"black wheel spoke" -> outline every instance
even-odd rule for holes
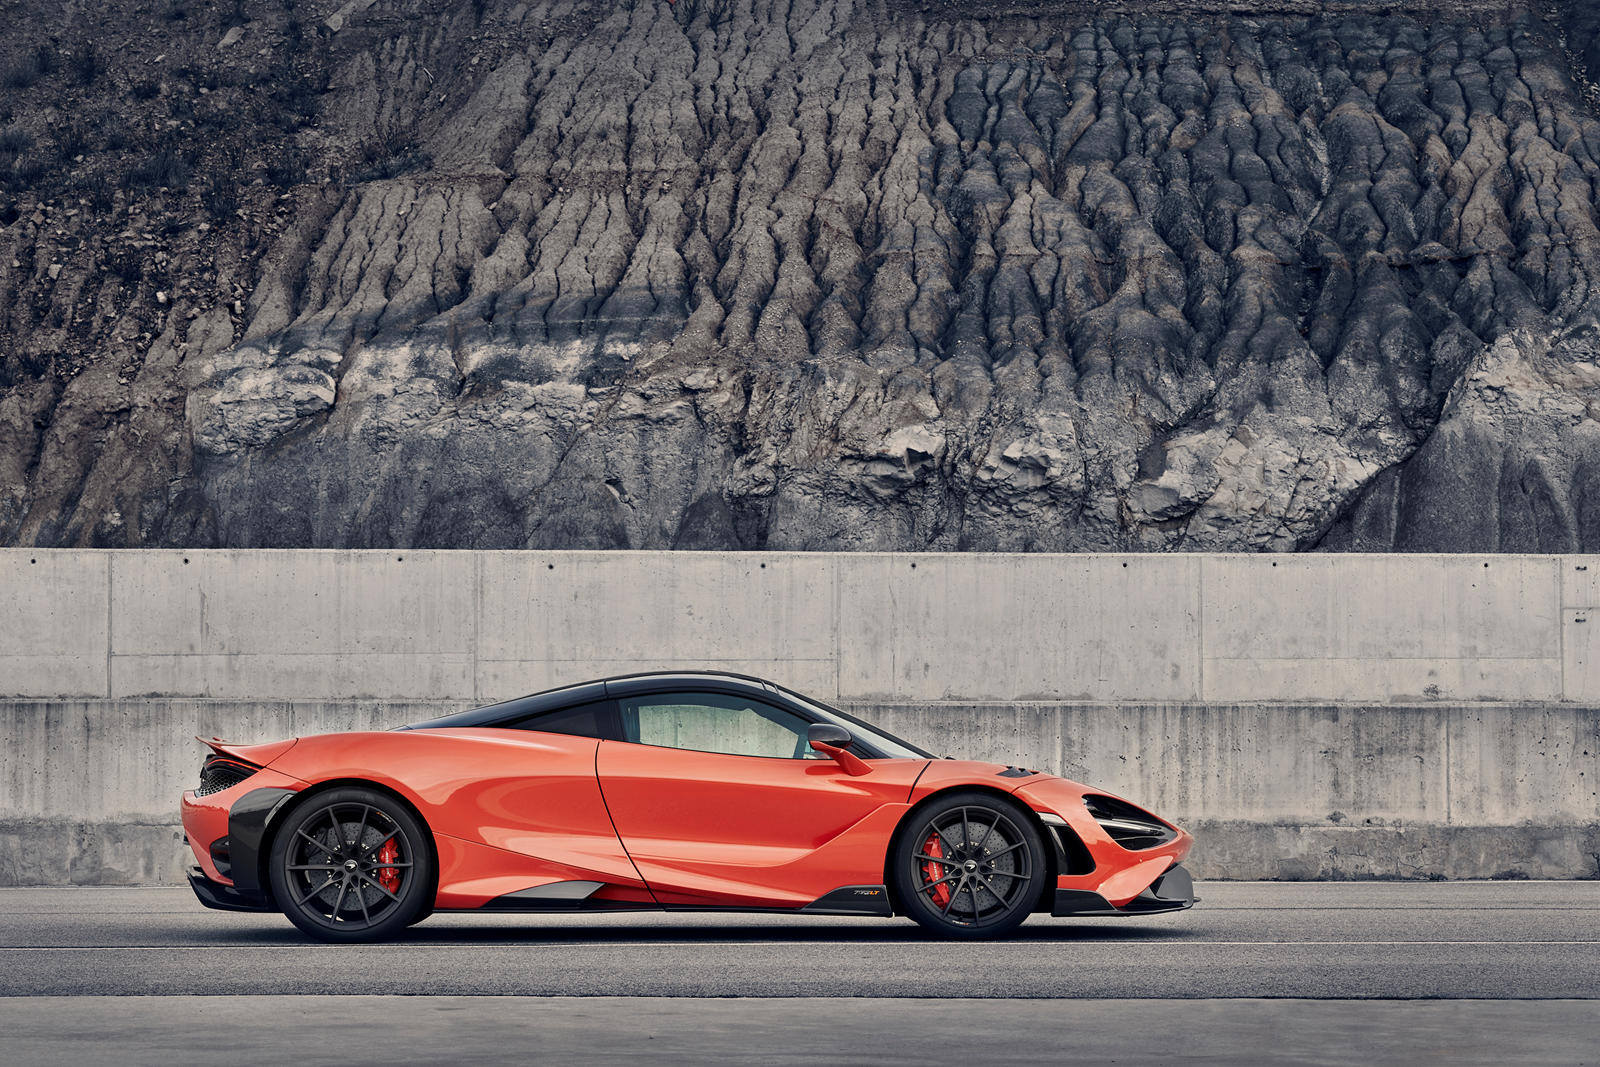
[[[969,849],[972,847],[972,841],[966,807],[961,807],[963,847]]]
[[[334,864],[290,864],[285,867],[286,870],[295,871],[318,870],[336,870],[341,869],[340,865]]]
[[[338,879],[336,875],[330,875],[326,880],[304,896],[299,899],[298,905],[303,906],[307,904],[311,899],[330,886]]]
[[[1009,906],[1004,895],[992,884],[988,880],[986,876],[981,874],[977,877],[981,879],[984,885],[996,898],[1001,905],[1003,909],[1008,909]]]
[[[1008,854],[1024,847],[1025,842],[1019,841],[1019,842],[997,852],[991,854],[984,858],[991,861],[997,858]]]
[[[347,879],[341,882],[339,894],[333,907],[333,911],[330,917],[333,921],[337,922],[342,905],[349,888],[349,882]]]
[[[396,828],[383,837],[380,841],[373,846],[370,852],[375,853],[380,850],[399,833],[399,829]]]
[[[368,823],[368,819],[371,809],[369,806],[363,805],[361,818],[358,829],[351,844],[353,849],[361,849]]]
[[[379,882],[368,875],[362,875],[362,878],[392,900],[398,903],[400,898],[386,887]]]
[[[966,888],[966,883],[964,879],[963,882],[954,889],[944,907],[942,911],[942,916],[948,917],[955,902],[958,898],[962,890]]]
[[[974,847],[974,854],[981,853],[982,847],[987,841],[997,827],[1001,818],[997,815],[995,819],[985,831],[983,836]]]
[[[997,870],[986,872],[988,877],[999,876],[1019,880],[1026,880],[1028,876],[1025,872],[1021,874]]]
[[[357,896],[360,903],[366,925],[370,926],[372,922],[371,916],[365,896],[365,892],[361,887],[357,886]]]
[[[915,859],[938,863],[947,867],[959,867],[960,863],[945,857],[938,857],[923,853],[915,853]]]
[[[331,848],[326,844],[314,837],[308,834],[302,829],[297,829],[296,833],[328,856],[337,857],[339,852]]]
[[[380,869],[407,869],[412,867],[411,862],[398,862],[396,863],[380,863],[371,865],[371,869],[375,870]]]

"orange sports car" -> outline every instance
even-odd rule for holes
[[[773,683],[723,672],[639,674],[573,685],[384,732],[348,732],[243,746],[212,739],[197,787],[182,794],[182,822],[198,864],[189,879],[202,904],[226,910],[280,911],[310,936],[334,942],[389,938],[436,911],[754,910],[811,914],[907,916],[940,935],[963,938],[1003,936],[1035,911],[1071,916],[1150,914],[1193,905],[1193,883],[1180,863],[1193,843],[1188,833],[1124,800],[1053,775],[990,763],[940,758],[838,710]]]

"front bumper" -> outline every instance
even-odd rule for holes
[[[228,911],[262,912],[276,910],[265,892],[245,890],[210,879],[197,865],[188,870],[189,885],[201,903],[209,908]]]
[[[1173,865],[1137,896],[1120,907],[1113,906],[1105,897],[1095,891],[1080,889],[1057,889],[1051,911],[1053,916],[1118,916],[1155,914],[1187,909],[1197,902],[1190,873],[1180,865]]]
[[[1051,834],[1058,839],[1056,900],[1050,905],[1054,914],[1136,914],[1179,909],[1193,903],[1191,884],[1188,902],[1178,899],[1178,882],[1171,884],[1165,897],[1150,898],[1149,889],[1181,863],[1192,848],[1193,840],[1187,832],[1141,809],[1134,809],[1174,831],[1170,841],[1151,847],[1125,848],[1090,812],[1085,801],[1086,794],[1111,795],[1065,779],[1043,776],[1018,788],[1013,795],[1037,812],[1048,828],[1066,830],[1088,854],[1072,857],[1061,851],[1060,833]]]

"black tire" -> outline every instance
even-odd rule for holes
[[[375,941],[394,936],[425,916],[432,906],[433,864],[424,826],[410,810],[390,795],[371,789],[348,787],[317,794],[290,811],[274,839],[269,859],[269,875],[275,898],[285,915],[301,930],[319,940],[342,943]]]
[[[895,844],[889,865],[898,902],[905,913],[930,931],[945,937],[972,939],[1001,937],[1016,929],[1036,907],[1050,873],[1043,841],[1026,810],[1013,801],[984,792],[964,791],[944,795],[914,812]]]

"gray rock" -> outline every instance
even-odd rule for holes
[[[1394,16],[1352,2],[1323,17],[1238,2],[1100,15],[1091,4],[923,5],[804,0],[782,7],[690,1],[614,8],[494,3],[440,17],[422,0],[346,4],[331,16],[320,143],[413,142],[420,162],[304,198],[250,281],[239,328],[173,337],[127,392],[94,377],[25,387],[0,408],[0,439],[23,451],[0,500],[0,538],[35,543],[894,549],[1565,549],[1600,543],[1595,322],[1600,315],[1600,122],[1580,77],[1596,30],[1579,0],[1552,26],[1494,4],[1427,2]],[[136,420],[157,458],[129,465]]]

